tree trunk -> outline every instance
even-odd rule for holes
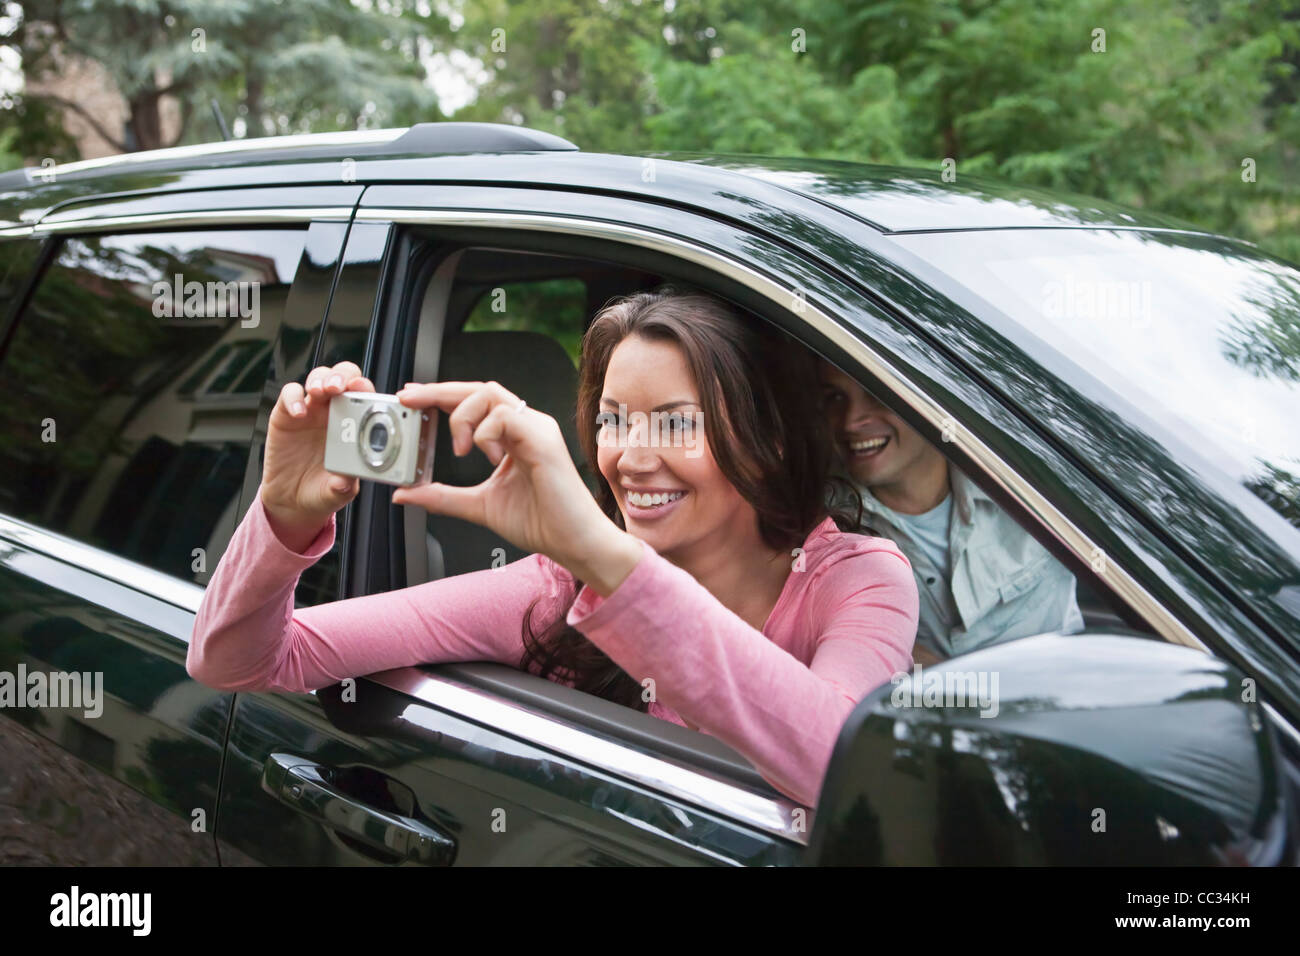
[[[155,90],[146,90],[139,93],[129,101],[130,113],[130,124],[135,136],[135,146],[137,150],[150,150],[162,147],[161,113],[159,106],[160,97]]]

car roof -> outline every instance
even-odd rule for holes
[[[649,152],[619,155],[583,152],[573,143],[546,132],[502,124],[476,123],[423,123],[411,127],[245,139],[145,151],[71,163],[29,167],[0,174],[0,225],[31,224],[57,206],[105,195],[240,183],[214,174],[252,168],[279,168],[279,182],[340,182],[336,164],[351,159],[358,163],[401,160],[400,176],[407,181],[487,178],[488,173],[526,182],[530,165],[491,163],[493,156],[538,157],[532,168],[550,173],[558,167],[625,163],[636,169],[651,161],[672,164],[673,176],[661,179],[657,188],[665,197],[694,188],[715,188],[720,174],[740,196],[764,183],[816,201],[887,233],[1033,227],[1115,227],[1200,231],[1186,222],[1100,200],[960,174],[948,183],[939,169],[917,169],[841,161],[696,152]],[[359,171],[357,181],[368,182],[368,177]]]
[[[954,173],[953,181],[945,181],[941,170],[831,160],[694,153],[672,153],[673,158],[730,170],[772,183],[816,199],[867,222],[883,232],[912,232],[1045,227],[1139,227],[1200,231],[1195,225],[1163,215],[1134,209],[1096,198]]]

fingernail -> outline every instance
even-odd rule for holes
[[[291,413],[295,416],[303,415],[306,411],[304,403],[300,401],[295,401],[291,406]]]
[[[327,382],[327,387],[342,387],[343,383],[340,375],[331,375]]]

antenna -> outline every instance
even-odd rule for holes
[[[210,105],[215,119],[222,136],[222,139],[227,141],[231,139],[229,130],[220,110],[217,98],[213,97],[210,100]]]

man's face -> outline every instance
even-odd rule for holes
[[[906,483],[914,478],[920,470],[932,465],[934,456],[940,454],[922,436],[847,375],[828,363],[821,362],[821,376],[824,405],[838,449],[853,478],[861,484],[870,487]]]

